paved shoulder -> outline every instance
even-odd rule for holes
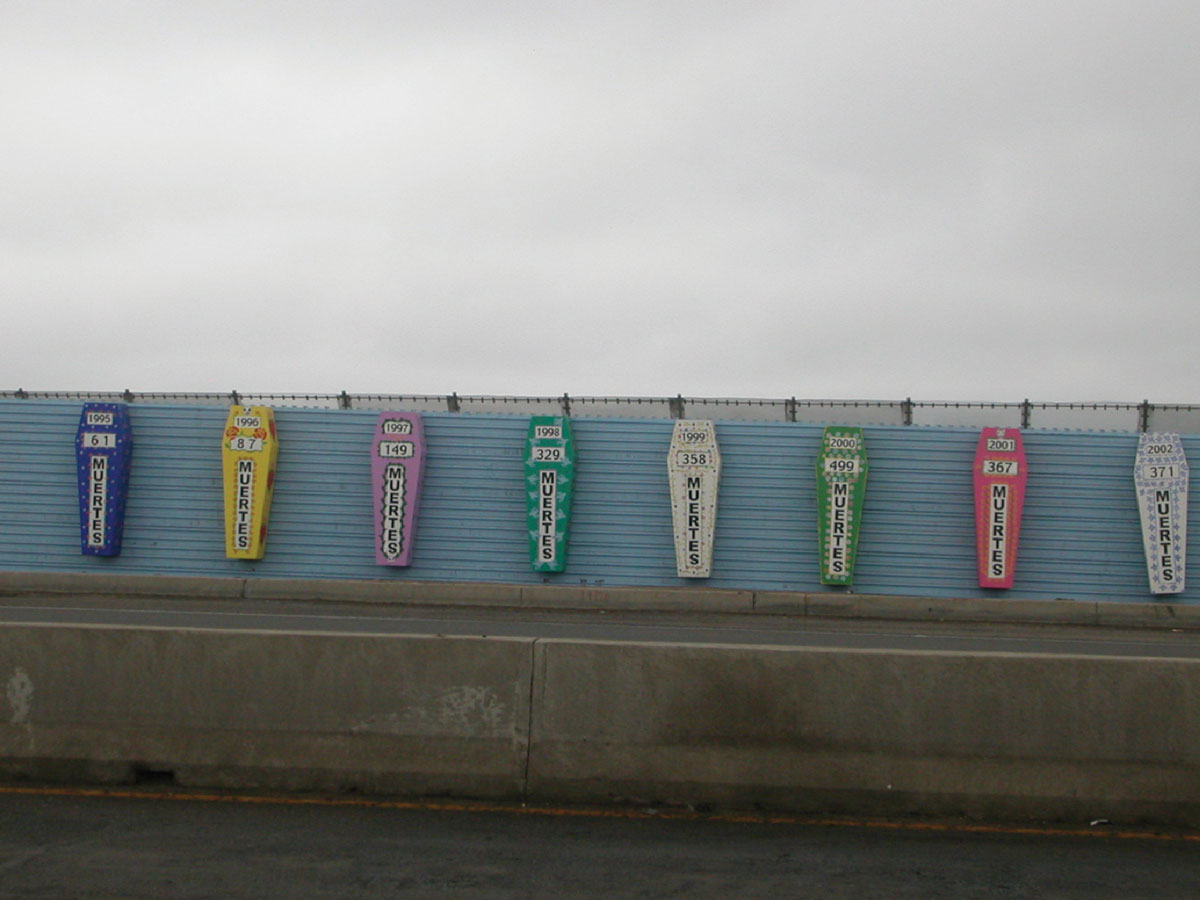
[[[287,898],[464,897],[512,898],[669,897],[708,898],[749,897],[892,898],[898,900],[992,900],[1001,896],[1045,900],[1128,900],[1132,897],[1191,900],[1200,895],[1199,843],[1194,835],[1119,837],[1111,826],[1071,833],[1053,829],[966,829],[933,823],[815,824],[796,820],[769,822],[655,816],[647,811],[509,810],[446,803],[441,809],[363,799],[291,798],[291,802],[228,795],[198,799],[162,799],[59,793],[10,793],[0,786],[0,898],[31,896],[197,898]]]
[[[874,620],[687,612],[659,612],[384,606],[337,603],[194,599],[25,596],[0,598],[0,623],[113,625],[253,631],[488,636],[640,642],[697,643],[862,649],[1068,654],[1193,659],[1200,658],[1200,632],[1167,628],[1126,629],[1109,626]]]

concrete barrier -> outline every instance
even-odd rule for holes
[[[531,800],[709,804],[816,812],[890,815],[908,813],[1005,818],[1148,820],[1200,825],[1200,661],[995,654],[934,653],[544,641],[537,643],[528,793]]]
[[[1200,605],[1155,601],[1119,603],[1076,600],[1033,600],[1017,598],[941,598],[825,592],[757,591],[709,588],[702,585],[673,588],[639,587],[591,587],[555,584],[530,585],[463,582],[424,582],[401,579],[382,580],[209,577],[107,573],[0,572],[0,595],[66,594],[80,596],[153,596],[204,599],[285,600],[407,605],[543,609],[618,610],[775,615],[801,617],[928,621],[995,622],[1165,628],[1200,628]]]
[[[824,813],[965,815],[984,818],[1110,819],[1200,826],[1200,660],[589,642],[562,640],[272,633],[89,626],[0,625],[0,775],[57,780],[130,781],[145,773],[167,773],[182,785],[327,790],[560,801],[702,804]]]
[[[491,798],[521,797],[527,749],[531,655],[528,640],[394,637],[96,627],[0,626],[0,677],[6,688],[0,704],[0,773],[39,779],[129,781],[141,772],[170,772],[180,785],[338,790],[350,789],[412,794],[452,793]]]
[[[0,595],[41,594],[70,594],[84,596],[107,595],[144,596],[176,596],[209,599],[237,599],[242,597],[245,578],[227,577],[129,574],[113,572],[46,572],[0,571]]]

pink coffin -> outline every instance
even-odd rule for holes
[[[980,433],[974,463],[974,481],[978,574],[979,586],[985,588],[1009,588],[1013,586],[1017,557],[1019,531],[1027,477],[1026,461],[1020,430],[1015,428],[985,428]]]
[[[384,412],[379,415],[371,450],[372,493],[376,562],[381,565],[406,566],[411,563],[424,469],[425,443],[421,415],[410,412]]]

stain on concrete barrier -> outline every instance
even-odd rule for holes
[[[25,724],[28,718],[33,699],[34,687],[29,675],[21,668],[17,667],[6,683],[6,698],[11,711],[10,724],[15,725]]]

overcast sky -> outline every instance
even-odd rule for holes
[[[1001,400],[1200,400],[1200,1],[945,0],[941,2],[427,2],[75,2],[0,0],[0,286],[5,302],[0,389],[443,393]]]

